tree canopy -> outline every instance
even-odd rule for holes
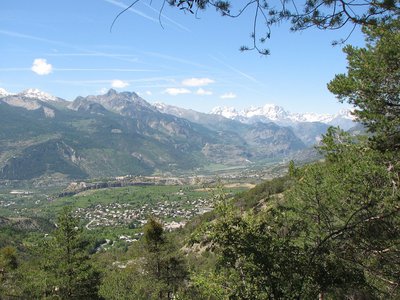
[[[347,54],[348,66],[347,74],[338,74],[328,85],[329,90],[342,102],[347,102],[355,107],[354,115],[374,134],[375,145],[379,148],[385,151],[389,150],[391,151],[400,149],[400,50],[400,23],[398,19],[384,24],[366,27],[365,28],[367,47],[359,48],[350,45],[345,47],[343,51]]]
[[[285,22],[289,22],[291,25],[290,29],[294,31],[302,30],[313,27],[324,30],[336,30],[344,28],[348,28],[341,41],[334,41],[334,43],[345,42],[356,26],[369,26],[384,23],[392,19],[396,19],[400,13],[400,1],[396,0],[354,0],[350,1],[344,0],[285,0],[279,1],[257,0],[247,0],[243,2],[235,2],[224,0],[162,0],[158,2],[160,14],[160,23],[162,22],[161,17],[165,5],[169,5],[178,9],[198,16],[200,12],[212,7],[223,16],[234,18],[240,18],[246,10],[251,12],[252,18],[249,22],[252,26],[251,37],[252,41],[250,45],[243,46],[239,49],[243,51],[250,50],[255,50],[264,55],[269,54],[269,51],[262,46],[271,36],[272,31],[271,26]],[[125,9],[116,16],[111,26],[113,26],[118,17],[141,0],[135,0]]]

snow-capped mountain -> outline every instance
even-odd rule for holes
[[[11,95],[13,94],[11,93],[10,93],[4,89],[2,88],[0,88],[0,97],[5,97]]]
[[[12,94],[3,89],[0,89],[0,101],[7,104],[11,106],[24,108],[28,110],[41,110],[46,117],[50,118],[54,118],[55,112],[51,105],[54,103],[65,103],[66,101],[60,98],[56,97],[44,92],[37,89],[28,89],[21,92],[17,94]]]
[[[215,107],[211,112],[211,114],[220,115],[230,119],[237,120],[244,123],[267,122],[274,122],[280,125],[286,125],[288,126],[303,122],[309,123],[310,122],[318,122],[335,126],[340,126],[346,130],[354,126],[354,116],[352,115],[350,110],[342,110],[335,114],[300,113],[292,113],[277,105],[271,104],[267,104],[261,107],[251,107],[240,111],[232,107]]]
[[[46,102],[51,101],[61,101],[63,100],[59,98],[51,95],[38,89],[28,89],[18,94],[18,96],[35,99]]]
[[[272,104],[267,104],[262,107],[251,107],[247,109],[244,110],[242,116],[246,116],[248,118],[263,116],[267,117],[268,119],[272,121],[276,121],[284,119],[288,119],[289,115],[282,107]]]

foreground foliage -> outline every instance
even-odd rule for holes
[[[397,299],[400,295],[400,210],[398,134],[399,82],[398,54],[400,50],[398,21],[366,29],[368,48],[357,49],[352,47],[345,48],[350,65],[348,75],[338,75],[328,86],[340,99],[356,106],[355,115],[373,135],[369,138],[355,138],[335,128],[329,129],[319,149],[325,156],[325,161],[297,168],[292,163],[289,169],[291,180],[285,193],[272,198],[267,195],[264,205],[244,214],[225,201],[220,203],[218,219],[203,231],[203,241],[207,240],[218,256],[218,263],[212,272],[197,278],[198,289],[213,299],[308,299],[324,298],[335,299],[353,298],[370,299]],[[211,276],[220,284],[209,285],[206,276]],[[195,242],[202,240],[196,237]]]

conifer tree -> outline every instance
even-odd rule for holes
[[[153,293],[152,291],[152,296],[157,299],[174,299],[177,293],[182,286],[184,281],[187,277],[187,272],[185,263],[183,259],[167,238],[166,238],[163,225],[153,217],[150,217],[144,228],[144,237],[143,235],[145,254],[145,270],[148,277],[146,278],[151,282]]]
[[[48,243],[48,248],[43,267],[48,284],[45,294],[62,299],[98,299],[97,291],[99,284],[99,273],[95,271],[91,264],[86,243],[82,236],[82,230],[79,226],[78,219],[73,216],[71,209],[65,208],[58,217],[57,222],[57,228],[54,232],[51,239]]]
[[[17,253],[16,248],[9,246],[7,246],[0,249],[0,295],[7,296],[11,297],[14,296],[15,298],[17,291],[17,276],[16,271],[18,266]]]
[[[400,35],[400,20],[396,19],[389,22],[364,28],[367,43],[366,47],[359,48],[350,45],[345,47],[343,51],[347,54],[348,68],[347,74],[338,74],[328,85],[329,90],[336,95],[341,102],[347,102],[355,107],[354,115],[364,124],[373,135],[374,146],[384,152],[400,150]]]

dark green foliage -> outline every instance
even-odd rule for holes
[[[17,262],[16,249],[11,247],[5,247],[0,250],[0,265],[3,272],[9,270],[13,270],[17,268],[18,264]]]
[[[27,274],[27,280],[32,279],[31,286],[27,286],[27,292],[33,290],[38,297],[45,297],[65,299],[98,299],[97,292],[100,280],[99,274],[91,265],[86,242],[82,237],[81,230],[78,225],[78,220],[74,218],[69,208],[65,208],[62,213],[58,216],[57,223],[57,228],[49,239],[38,249],[41,253],[39,260],[40,268],[37,272],[37,277],[31,278],[32,274]]]
[[[162,224],[157,221],[157,220],[153,218],[149,218],[148,222],[147,223],[144,227],[144,240],[146,247],[150,253],[155,253],[159,251],[161,246],[165,243],[164,236],[164,230]]]
[[[146,273],[146,279],[153,283],[153,287],[149,286],[149,290],[155,299],[173,299],[179,290],[187,276],[188,275],[183,257],[179,255],[166,238],[165,235],[162,224],[153,218],[150,218],[144,228],[144,240],[145,258],[144,269]]]
[[[338,275],[331,278],[334,282],[338,278],[346,278],[346,284],[351,284],[352,279],[358,287],[371,285],[385,295],[390,295],[393,285],[387,283],[380,287],[375,285],[377,281],[397,282],[395,272],[383,272],[384,264],[377,268],[376,259],[389,264],[399,270],[400,262],[397,257],[399,241],[399,211],[397,205],[399,197],[397,189],[393,189],[393,183],[397,176],[388,170],[383,156],[378,152],[370,148],[363,141],[351,142],[349,137],[336,131],[330,131],[325,139],[326,143],[323,148],[327,155],[327,163],[310,165],[302,169],[295,187],[288,193],[286,205],[288,220],[294,220],[300,226],[305,226],[307,234],[300,238],[305,247],[313,248],[310,260],[310,265],[316,263],[317,271],[321,265],[316,261],[334,258],[333,266],[340,267]],[[330,290],[323,287],[327,277],[319,277],[325,280],[319,284],[322,290]],[[384,249],[392,249],[385,253]],[[332,144],[333,139],[338,141]],[[335,274],[330,271],[326,274]]]
[[[111,271],[106,274],[100,288],[100,295],[106,299],[179,299],[180,295],[184,294],[186,289],[186,281],[189,279],[186,261],[177,246],[183,242],[177,241],[174,235],[165,232],[162,224],[152,216],[143,228],[144,232],[143,238],[130,248],[129,260],[125,265],[123,269],[116,269]]]
[[[399,283],[398,271],[400,267],[399,251],[400,223],[398,204],[399,192],[393,189],[393,180],[397,180],[384,164],[380,153],[368,147],[365,141],[352,138],[337,130],[331,129],[325,138],[322,149],[327,156],[327,162],[311,164],[301,168],[296,168],[291,178],[280,178],[276,191],[286,191],[283,199],[277,196],[268,198],[266,206],[252,212],[241,213],[238,209],[230,207],[225,200],[217,209],[217,218],[203,230],[204,238],[219,258],[216,267],[212,273],[195,276],[195,285],[203,296],[207,295],[207,289],[214,288],[216,295],[223,295],[219,299],[312,299],[318,296],[337,298],[352,297],[357,294],[369,295],[369,297],[391,298],[398,294],[396,287]],[[264,201],[269,182],[250,191],[247,196]],[[207,283],[207,277],[216,278],[214,284]],[[194,241],[201,241],[198,236]]]
[[[1,296],[8,297],[14,297],[18,295],[18,286],[17,282],[19,278],[16,272],[18,265],[17,254],[17,250],[12,247],[8,246],[0,249],[0,299],[2,299]]]
[[[216,244],[220,259],[216,269],[227,278],[225,285],[228,298],[233,299],[272,299],[277,298],[294,299],[301,283],[301,273],[304,269],[304,260],[297,246],[290,240],[285,238],[277,239],[274,230],[270,225],[271,223],[262,216],[257,216],[250,213],[246,216],[226,215],[218,220],[212,230],[215,235],[211,241]]]
[[[256,186],[250,190],[240,194],[235,197],[235,205],[243,209],[248,209],[253,208],[260,204],[260,202],[268,202],[268,201],[272,195],[279,194],[283,192],[291,186],[292,182],[288,176],[283,176],[285,177],[280,177],[269,180]]]
[[[71,149],[61,140],[50,140],[41,144],[28,147],[23,150],[20,156],[10,159],[4,167],[0,171],[0,179],[21,180],[31,179],[45,174],[58,173],[69,174],[74,178],[86,178],[88,175],[76,165],[66,158],[72,155]]]
[[[373,133],[373,138],[375,142],[375,147],[384,151],[394,151],[400,148],[400,69],[400,22],[397,20],[382,25],[365,28],[367,44],[365,48],[359,48],[352,46],[346,46],[343,51],[347,54],[348,66],[347,74],[339,74],[328,85],[329,90],[337,96],[340,101],[354,105],[356,109],[354,113],[357,118]]]

